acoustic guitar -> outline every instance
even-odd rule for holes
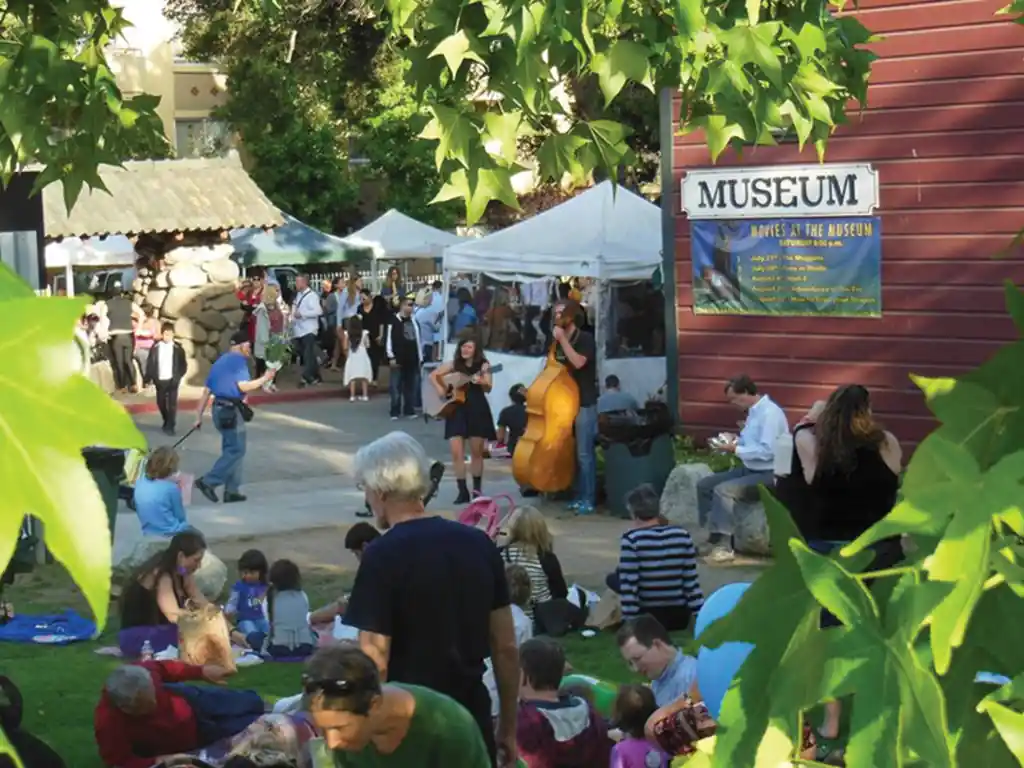
[[[449,394],[443,398],[439,396],[432,383],[426,382],[423,391],[424,414],[436,419],[448,419],[466,399],[468,387],[473,377],[454,371],[442,377],[442,382]],[[497,364],[488,368],[491,374],[497,373],[503,370],[503,365]]]

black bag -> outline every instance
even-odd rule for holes
[[[248,404],[241,400],[238,400],[236,404],[239,412],[242,418],[243,422],[248,423],[252,421],[255,414],[253,409]]]
[[[585,595],[580,593],[579,597],[582,607],[576,605],[566,598],[555,598],[535,605],[534,610],[535,633],[554,637],[561,637],[571,631],[583,628],[585,624],[588,614]]]
[[[215,404],[213,414],[214,424],[218,429],[227,430],[237,429],[239,415],[237,407],[226,407]]]
[[[11,679],[0,675],[0,692],[7,702],[0,701],[0,725],[26,768],[66,768],[66,764],[56,752],[43,741],[21,729],[23,706],[23,699],[20,691]],[[14,761],[8,755],[0,755],[0,768],[14,768]]]

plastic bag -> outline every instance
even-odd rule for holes
[[[179,656],[181,661],[198,666],[211,665],[219,666],[233,673],[237,668],[231,646],[229,628],[222,610],[217,606],[210,604],[197,608],[189,608],[178,618]]]

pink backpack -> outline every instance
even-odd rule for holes
[[[515,503],[509,495],[505,494],[494,497],[479,495],[458,515],[458,522],[484,531],[491,539],[496,541],[500,533],[501,523],[514,509]],[[498,500],[505,500],[508,504],[508,511],[503,515]]]

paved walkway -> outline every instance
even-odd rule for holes
[[[325,400],[259,406],[249,428],[243,492],[249,497],[245,503],[213,505],[196,492],[188,509],[189,521],[204,533],[222,556],[231,559],[247,547],[260,546],[272,557],[290,557],[304,565],[344,571],[354,567],[343,548],[344,534],[363,505],[362,493],[355,488],[351,476],[352,459],[360,446],[394,429],[404,430],[419,440],[432,458],[450,461],[441,423],[418,420],[389,421],[386,398],[378,398],[366,403],[350,403],[346,400]],[[603,575],[614,568],[618,553],[618,539],[629,523],[602,515],[575,519],[556,504],[538,504],[548,516],[560,559],[569,578],[591,587],[603,583]],[[206,426],[181,445],[182,470],[199,476],[209,468],[219,453],[219,436],[206,419]],[[484,491],[491,495],[507,493],[519,504],[520,499],[509,461],[490,460],[485,467]],[[136,517],[122,506],[115,538],[115,562],[127,554],[142,536]],[[701,576],[708,592],[723,582],[747,579],[757,571],[738,566],[712,569]],[[141,413],[134,417],[153,447],[175,441],[159,432],[159,416]],[[455,481],[449,471],[430,511],[454,515]],[[193,421],[191,412],[181,412],[179,422],[183,428]]]

